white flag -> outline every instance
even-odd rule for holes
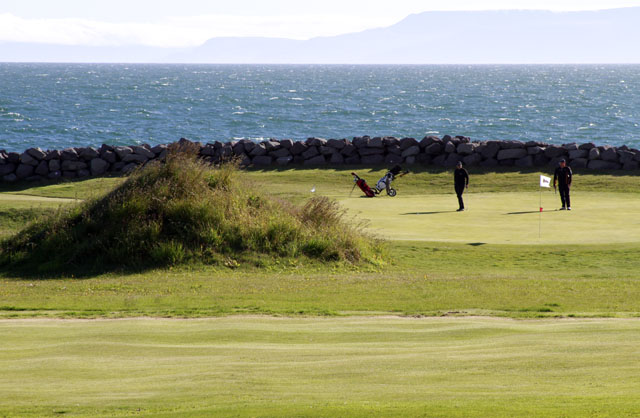
[[[551,186],[551,178],[541,175],[540,178],[540,187],[545,187],[550,188]]]

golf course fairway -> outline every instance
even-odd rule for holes
[[[396,181],[397,197],[361,198],[359,189],[352,192],[351,169],[299,169],[247,170],[241,173],[267,193],[298,205],[315,196],[326,196],[339,201],[346,217],[385,241],[386,252],[376,262],[355,265],[264,255],[239,264],[231,257],[222,264],[207,265],[194,263],[165,268],[43,275],[4,269],[0,273],[0,417],[109,416],[190,417],[228,416],[247,417],[640,417],[640,174],[577,173],[572,196],[573,211],[558,211],[559,197],[550,189],[538,189],[539,171],[471,171],[471,186],[464,196],[468,211],[458,213],[450,170],[418,170]],[[117,177],[42,185],[12,185],[0,190],[0,238],[9,239],[32,221],[71,205],[106,193],[124,180]],[[357,170],[371,182],[384,174],[384,169]]]
[[[297,318],[229,317],[216,319],[186,320],[145,319],[84,321],[18,320],[0,321],[0,369],[4,370],[0,385],[0,415],[5,416],[353,416],[529,417],[534,416],[565,417],[575,416],[624,417],[640,414],[640,362],[640,320],[548,320],[520,321],[486,318]]]

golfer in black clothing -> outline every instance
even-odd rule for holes
[[[466,169],[462,168],[462,162],[459,161],[456,166],[454,173],[454,183],[455,189],[459,204],[459,209],[456,211],[465,211],[462,195],[465,189],[468,188],[469,178],[468,173]]]
[[[562,206],[561,210],[571,210],[570,197],[570,188],[572,181],[572,171],[570,167],[566,165],[566,161],[562,159],[559,164],[559,167],[556,168],[553,181],[554,189],[556,188],[556,183],[557,181],[560,194]]]

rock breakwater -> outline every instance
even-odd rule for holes
[[[395,164],[452,167],[460,160],[467,166],[496,167],[502,166],[523,168],[556,166],[560,159],[565,159],[573,169],[612,170],[638,170],[640,166],[640,151],[626,146],[599,146],[593,143],[556,145],[533,141],[528,142],[509,140],[470,141],[469,137],[444,135],[444,137],[427,136],[419,140],[414,138],[376,137],[365,136],[349,139],[337,139],[309,138],[305,141],[281,140],[273,139],[260,142],[245,140],[227,142],[195,143],[202,158],[206,161],[216,163],[234,158],[239,159],[241,166],[318,166],[363,165],[367,166]],[[44,151],[39,148],[31,148],[21,153],[0,151],[0,179],[5,182],[69,179],[104,175],[108,173],[127,173],[140,166],[156,160],[163,160],[167,155],[169,144],[124,146],[112,146],[104,144],[98,148],[91,147]],[[183,138],[179,142],[192,142]]]

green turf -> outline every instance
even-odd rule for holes
[[[636,320],[571,320],[517,321],[500,319],[464,318],[403,319],[379,317],[332,319],[291,319],[236,317],[200,320],[50,321],[0,321],[0,368],[4,372],[0,384],[0,416],[266,416],[335,416],[552,417],[628,417],[640,414],[640,364],[637,359],[640,342],[640,323]]]

